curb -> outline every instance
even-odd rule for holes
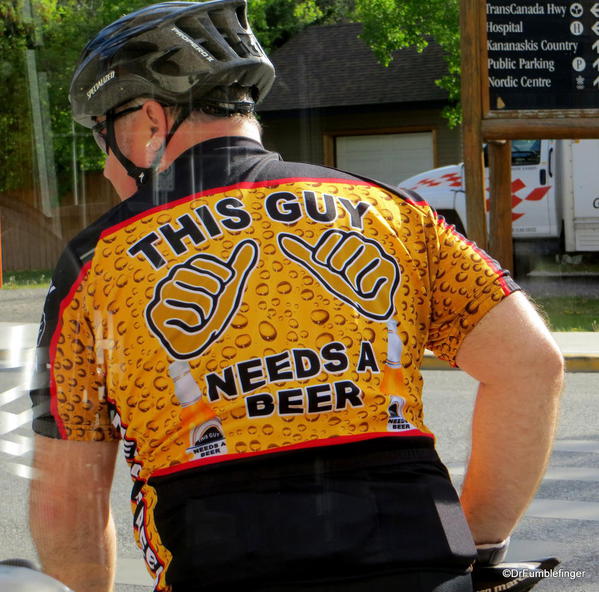
[[[572,354],[568,355],[564,355],[566,363],[566,372],[599,372],[599,354],[592,354],[586,355]]]
[[[585,355],[564,353],[565,367],[565,371],[569,373],[592,373],[599,372],[599,354],[589,354]],[[459,368],[454,368],[447,363],[437,358],[431,353],[427,351],[424,358],[421,368],[423,370],[459,370]]]
[[[38,330],[38,324],[0,323],[0,370],[15,370],[30,365],[33,360]],[[595,341],[599,344],[599,333],[581,333],[575,334],[553,333],[565,359],[567,372],[599,372],[599,347],[588,348],[588,342]],[[426,350],[422,365],[422,370],[455,370],[449,364],[436,358],[430,351]],[[593,349],[593,352],[585,352],[585,344],[588,349]]]
[[[599,272],[589,271],[573,271],[569,272],[551,271],[532,271],[527,274],[527,278],[541,279],[546,278],[550,279],[575,278],[599,278]]]

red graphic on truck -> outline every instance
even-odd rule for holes
[[[453,172],[455,173],[447,173],[434,178],[426,178],[418,180],[418,181],[414,187],[410,187],[411,190],[418,191],[418,188],[422,186],[429,187],[435,187],[443,185],[447,185],[451,187],[460,188],[462,184],[461,174]]]
[[[409,188],[417,192],[421,191],[424,198],[433,197],[430,191],[442,191],[446,189],[457,189],[463,191],[463,181],[461,173],[457,171],[455,167],[446,167],[444,169],[453,168],[453,170],[440,175],[428,175],[424,173],[421,178],[415,178]],[[525,201],[536,202],[543,200],[551,190],[552,186],[540,186],[530,190],[522,179],[518,178],[512,181],[511,189],[512,191],[512,210],[516,208]],[[512,222],[525,216],[525,212],[512,212]],[[490,211],[490,198],[486,199],[486,211]],[[486,188],[487,196],[489,193],[489,187]],[[433,173],[436,171],[429,171]]]
[[[538,187],[534,189],[524,197],[521,197],[516,194],[526,188],[525,184],[521,179],[517,179],[512,182],[512,210],[513,210],[524,201],[541,201],[549,193],[551,186]],[[518,220],[526,214],[512,211],[512,221]],[[488,212],[490,209],[490,199],[487,197],[486,206]],[[487,187],[487,193],[489,190]]]

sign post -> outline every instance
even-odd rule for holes
[[[463,94],[465,125],[480,128],[479,154],[482,149],[482,141],[522,139],[567,138],[599,138],[599,0],[521,0],[517,2],[505,0],[461,0],[461,15],[483,14],[482,25],[476,29],[477,38],[464,42],[469,29],[462,21],[462,70],[471,85],[483,89],[481,99]],[[511,185],[510,167],[507,163],[507,144],[489,144],[490,166],[490,190],[492,221],[490,228],[490,252],[501,262],[511,268],[511,192],[505,189]],[[477,169],[480,158],[467,149],[466,127],[464,137],[464,160],[466,171]],[[475,58],[474,53],[481,53],[478,74],[469,73],[470,65]],[[477,109],[466,104],[471,100],[479,102],[481,115],[479,121],[470,121],[467,117],[476,117]],[[474,220],[474,227],[480,227],[480,220]],[[473,215],[480,217],[481,213],[473,209]],[[476,190],[472,199],[479,201]]]
[[[490,203],[490,227],[489,250],[504,268],[511,269],[513,264],[512,227],[511,156],[511,142],[503,140],[493,140],[488,142],[488,151],[489,159],[491,196]]]
[[[481,124],[483,105],[483,88],[481,84],[482,52],[480,28],[484,18],[480,0],[463,0],[460,13],[461,41],[461,55],[468,55],[470,59],[462,60],[461,92],[463,109],[463,144],[465,168],[464,174],[467,212],[467,235],[483,249],[487,248],[487,229],[485,211],[484,166],[481,148],[482,144]]]

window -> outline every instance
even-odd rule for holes
[[[515,166],[539,164],[541,156],[541,140],[512,140],[512,165]]]

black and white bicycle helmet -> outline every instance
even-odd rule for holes
[[[214,0],[205,2],[165,2],[148,6],[123,17],[106,27],[84,48],[71,83],[69,95],[74,120],[90,129],[94,124],[94,119],[137,97],[148,96],[166,104],[191,104],[201,106],[202,98],[216,88],[236,85],[249,88],[256,103],[267,94],[274,81],[274,68],[253,33],[248,23],[246,0]],[[235,111],[236,105],[232,104],[230,110]]]

